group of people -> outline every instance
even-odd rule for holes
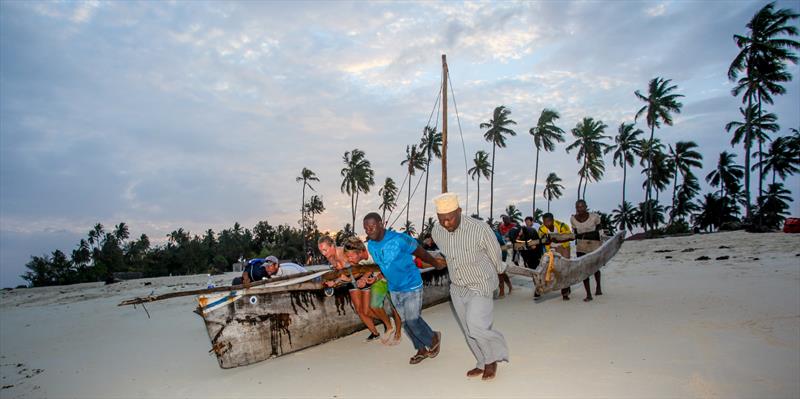
[[[575,233],[577,256],[582,256],[600,246],[600,218],[588,211],[584,200],[576,202],[576,214],[571,217],[572,229],[549,213],[543,215],[542,225],[537,227],[532,217],[525,218],[525,225],[518,226],[506,216],[496,230],[477,219],[463,216],[456,193],[445,193],[433,199],[439,221],[421,245],[411,236],[386,228],[379,213],[371,212],[362,219],[367,238],[366,243],[357,237],[349,237],[340,248],[329,236],[320,237],[318,247],[333,269],[343,271],[337,279],[326,283],[331,287],[340,283],[350,284],[349,294],[357,314],[370,332],[368,341],[379,339],[386,345],[398,344],[403,330],[417,351],[408,361],[414,365],[440,354],[442,333],[434,330],[422,317],[423,283],[420,269],[426,265],[439,269],[448,268],[451,304],[468,346],[476,360],[475,366],[466,372],[466,376],[490,380],[496,377],[498,362],[509,360],[508,347],[503,335],[493,327],[493,297],[498,289],[502,297],[505,284],[511,294],[510,278],[505,274],[507,252],[500,246],[507,241],[536,241],[553,233]],[[305,272],[302,266],[291,263],[280,263],[276,257],[270,257],[250,261],[242,277],[244,285],[261,278]],[[513,252],[512,260],[519,256],[528,268],[536,268],[543,253],[552,249],[565,257],[570,257],[570,241],[553,239],[545,243]],[[353,276],[351,265],[374,262],[380,271]],[[584,282],[588,301],[592,300],[588,277]],[[388,298],[394,325],[383,306]],[[599,271],[594,275],[597,282],[596,295],[601,295]],[[384,338],[377,329],[375,319],[384,324]],[[563,299],[568,300],[570,292],[568,288],[562,291]],[[441,256],[434,257],[428,250],[438,250]]]
[[[343,270],[339,278],[328,284],[333,285],[343,282],[351,284],[349,293],[357,313],[370,331],[369,340],[379,339],[380,335],[374,321],[379,320],[385,325],[383,344],[394,345],[400,341],[401,331],[405,332],[417,352],[409,359],[409,364],[418,364],[426,359],[438,356],[441,347],[442,333],[433,329],[422,317],[423,283],[420,268],[432,266],[438,269],[448,268],[450,279],[450,293],[454,312],[470,349],[476,359],[476,364],[465,373],[469,377],[480,377],[485,380],[493,380],[497,371],[497,362],[508,361],[508,349],[503,335],[493,328],[493,304],[492,295],[498,283],[498,274],[506,269],[500,257],[500,247],[489,227],[472,218],[462,218],[457,195],[447,192],[434,199],[439,223],[433,228],[431,236],[420,245],[413,237],[386,228],[381,216],[373,211],[363,218],[363,227],[367,237],[366,243],[355,237],[347,238],[341,247],[337,247],[330,237],[322,236],[317,246],[335,270]],[[347,266],[361,263],[376,263],[381,272],[362,274],[358,277],[353,276]],[[384,303],[388,298],[394,319],[394,327],[384,309]],[[434,257],[428,250],[438,250],[442,256]]]
[[[575,202],[575,213],[571,216],[569,225],[554,218],[553,213],[546,213],[542,215],[542,224],[538,226],[532,217],[526,217],[522,226],[517,225],[506,215],[502,215],[502,221],[497,227],[495,234],[500,244],[519,242],[541,242],[532,248],[527,248],[519,251],[514,250],[512,254],[512,261],[518,264],[518,257],[522,259],[526,267],[536,269],[544,253],[552,250],[565,258],[571,258],[573,236],[574,236],[576,257],[581,257],[599,248],[602,243],[603,232],[599,215],[588,211],[586,200],[581,199]],[[507,275],[500,275],[499,292],[501,298],[504,294],[504,285],[507,285],[509,293],[513,290]],[[588,302],[593,300],[590,284],[590,280],[588,276],[583,282],[586,294],[583,302]],[[601,273],[598,269],[594,274],[596,285],[595,295],[602,295],[601,282]],[[562,300],[570,300],[571,289],[568,287],[561,290]],[[507,255],[504,249],[503,260]],[[541,238],[548,238],[544,241],[540,241]]]

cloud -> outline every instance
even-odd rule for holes
[[[725,70],[737,50],[732,39],[761,4],[753,2],[708,3],[550,2],[532,3],[428,2],[416,3],[266,2],[260,3],[0,2],[0,248],[16,245],[33,254],[53,251],[53,239],[36,240],[55,229],[77,235],[98,221],[110,226],[124,220],[134,233],[160,238],[179,227],[195,231],[226,228],[238,221],[251,228],[258,220],[295,224],[299,217],[299,186],[293,179],[304,166],[316,171],[321,180],[315,187],[328,209],[317,221],[323,229],[336,230],[350,221],[350,200],[340,192],[342,153],[360,147],[372,162],[378,183],[388,176],[402,183],[404,146],[417,142],[432,110],[441,79],[441,54],[447,54],[455,97],[450,96],[450,189],[462,193],[471,214],[476,202],[476,182],[466,179],[458,121],[462,127],[468,164],[476,150],[492,151],[479,127],[501,103],[511,108],[518,135],[496,152],[495,215],[512,201],[527,214],[530,208],[535,154],[528,131],[544,107],[557,109],[569,143],[574,140],[569,131],[586,115],[606,122],[609,136],[642,105],[632,94],[656,75],[672,79],[687,98],[675,125],[655,132],[666,142],[697,140],[706,159],[704,175],[721,150],[731,150],[723,124],[738,117],[739,100],[730,96]],[[540,154],[537,207],[545,207],[541,192],[544,176],[553,171],[564,179],[565,197],[550,205],[560,216],[570,213],[577,186],[577,162],[559,146],[556,152]],[[608,156],[606,178],[587,189],[593,209],[612,209],[619,200],[621,177]],[[800,126],[797,66],[791,67],[795,77],[773,107],[784,127]],[[628,199],[642,199],[640,167],[628,170]],[[378,207],[376,188],[360,198],[359,214]],[[3,256],[2,270],[19,270],[27,255]],[[417,193],[409,210],[416,225],[421,222],[422,197]],[[429,193],[440,191],[440,165],[432,164]],[[481,181],[481,214],[488,213],[488,181]]]

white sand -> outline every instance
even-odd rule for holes
[[[423,311],[424,318],[444,335],[441,355],[411,367],[407,362],[413,351],[407,339],[394,348],[363,342],[366,331],[280,358],[230,370],[220,369],[209,351],[209,339],[200,317],[192,313],[194,298],[180,298],[148,305],[150,320],[141,308],[115,306],[120,300],[149,293],[154,287],[158,293],[205,286],[205,276],[176,277],[130,281],[109,286],[94,284],[3,292],[0,304],[0,372],[2,388],[0,397],[192,397],[440,397],[720,397],[800,397],[800,256],[800,236],[779,233],[756,235],[739,232],[624,243],[621,253],[603,269],[604,294],[586,305],[582,285],[573,286],[572,300],[564,303],[556,293],[534,304],[529,281],[515,276],[513,296],[495,302],[495,325],[507,337],[512,359],[499,367],[498,378],[490,383],[466,379],[463,374],[474,364],[448,303]],[[712,258],[728,254],[730,260],[694,261],[703,254]],[[693,253],[679,252],[686,247],[697,248]],[[654,253],[665,248],[676,252]]]

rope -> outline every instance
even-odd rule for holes
[[[552,246],[550,250],[547,254],[548,256],[549,254],[549,262],[546,270],[545,277],[545,283],[549,283],[552,279],[551,274],[553,272],[554,268],[554,259],[555,255],[553,251]]]
[[[434,130],[438,129],[439,117],[439,111],[441,103],[441,99],[442,89],[441,84],[438,90],[436,98],[427,122],[425,126],[429,127],[434,114],[436,114],[437,119],[434,128]],[[404,179],[400,186],[400,190],[397,195],[399,197],[405,187],[405,183],[410,175],[407,169],[406,174]],[[396,208],[389,212],[387,219],[390,219]],[[401,209],[400,214],[409,205],[407,204]],[[392,227],[399,217],[399,215],[395,220],[389,227]],[[414,194],[416,191],[416,187],[414,191],[411,195],[412,199]],[[425,134],[425,130],[423,128],[422,138]],[[417,188],[419,184],[419,180],[417,186]]]
[[[469,169],[468,164],[465,144],[463,134],[455,96],[452,82],[448,73],[448,81],[450,84],[450,89],[452,97],[458,125],[460,135],[462,144],[462,149],[464,157],[465,170],[466,178],[465,177],[466,185],[466,198],[465,202],[467,214],[469,214],[469,203],[470,205],[469,196]]]

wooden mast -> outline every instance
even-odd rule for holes
[[[442,116],[443,120],[442,139],[442,193],[448,192],[447,179],[447,154],[448,132],[447,103],[447,94],[448,70],[445,53],[442,56],[443,79],[442,86],[442,109],[443,111]]]

